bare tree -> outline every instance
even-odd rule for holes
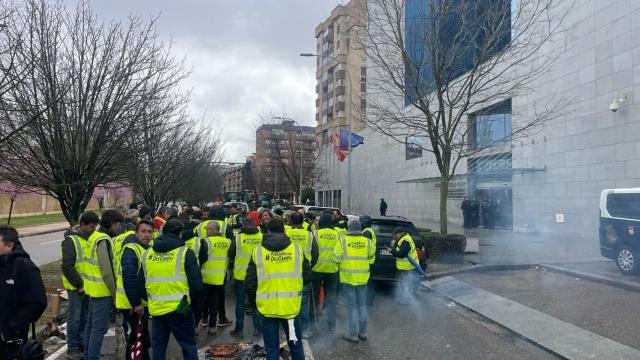
[[[182,64],[170,55],[169,48],[159,41],[155,32],[155,20],[146,22],[134,17],[126,23],[104,22],[97,19],[86,2],[81,2],[70,12],[60,3],[51,3],[44,0],[30,0],[15,12],[8,23],[10,29],[24,29],[17,40],[20,44],[11,74],[27,74],[21,82],[5,94],[3,101],[16,110],[7,115],[3,125],[10,131],[15,131],[32,118],[38,118],[11,138],[11,146],[0,152],[0,177],[20,185],[39,189],[57,199],[66,219],[74,224],[90,200],[96,186],[121,180],[125,177],[127,160],[138,152],[134,139],[147,127],[142,117],[149,104],[166,101],[175,95],[174,89],[187,74]]]
[[[556,35],[560,32],[567,9],[561,8],[557,0],[519,0],[517,8],[511,9],[511,0],[483,1],[449,0],[370,0],[363,18],[353,22],[367,24],[365,31],[356,31],[354,43],[366,52],[368,65],[366,118],[369,127],[404,144],[410,136],[422,136],[428,139],[423,149],[432,154],[440,174],[440,227],[442,233],[447,233],[447,196],[450,181],[455,174],[461,161],[472,155],[490,151],[494,146],[503,144],[512,138],[525,135],[544,122],[557,116],[564,103],[562,96],[550,93],[546,103],[530,105],[522,121],[512,126],[512,133],[501,139],[494,139],[490,142],[474,143],[472,133],[473,117],[469,115],[489,106],[530,92],[535,81],[546,72],[562,52],[562,44],[555,44]]]
[[[127,180],[134,190],[148,205],[157,206],[172,200],[183,199],[181,195],[187,195],[193,200],[201,194],[197,191],[190,191],[190,188],[203,185],[210,181],[214,183],[218,181],[217,174],[212,169],[210,164],[220,160],[222,153],[222,144],[221,137],[212,135],[213,131],[209,128],[197,126],[197,122],[180,112],[172,114],[166,113],[169,117],[157,116],[152,107],[152,116],[148,116],[146,121],[150,124],[136,140],[142,146],[140,152],[135,156],[130,157],[127,163]],[[216,194],[209,194],[210,199]],[[210,185],[205,187],[207,189],[211,189]]]

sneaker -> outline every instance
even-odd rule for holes
[[[232,337],[241,338],[243,338],[243,330],[235,329],[231,331],[230,334]]]
[[[358,334],[358,338],[362,341],[367,341],[367,337],[366,334]]]
[[[233,321],[226,319],[222,319],[218,321],[217,326],[220,327],[224,327],[229,326],[233,324]]]
[[[359,341],[358,337],[355,336],[345,335],[343,337],[344,341],[345,340],[352,343],[358,343]]]
[[[213,336],[217,335],[217,329],[214,327],[209,327],[207,331],[207,334],[211,336]]]
[[[66,359],[71,360],[81,360],[85,357],[84,356],[83,352],[79,349],[75,349],[73,350],[67,351],[66,355]]]
[[[201,320],[199,323],[200,326],[203,327],[208,327],[208,320]]]

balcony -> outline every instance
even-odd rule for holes
[[[345,86],[337,86],[335,90],[335,94],[339,96],[341,95],[345,95]]]
[[[341,112],[339,111],[344,111],[345,109],[345,102],[337,102],[335,108],[336,111]]]
[[[345,70],[343,69],[339,70],[338,69],[335,73],[335,79],[345,79]]]

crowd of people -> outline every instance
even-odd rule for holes
[[[477,228],[481,226],[487,229],[493,229],[497,227],[509,227],[509,222],[504,215],[505,212],[504,205],[500,199],[495,199],[491,197],[486,197],[481,200],[471,199],[469,197],[465,197],[461,204],[461,208],[463,216],[463,222],[464,228]]]
[[[301,339],[336,332],[337,323],[336,307],[338,294],[347,300],[347,320],[345,340],[354,343],[367,340],[367,287],[370,281],[369,266],[375,262],[376,236],[368,216],[349,219],[336,210],[327,210],[315,217],[301,211],[260,209],[246,213],[234,205],[227,208],[163,207],[156,211],[142,204],[133,204],[128,208],[106,209],[99,216],[90,210],[81,214],[77,225],[67,231],[61,244],[62,258],[62,283],[68,294],[67,341],[67,359],[100,360],[103,339],[113,321],[125,335],[126,343],[115,347],[122,357],[133,358],[129,351],[138,351],[143,359],[165,359],[170,335],[179,343],[183,359],[197,359],[197,343],[200,328],[206,328],[206,336],[215,337],[220,329],[233,325],[230,336],[244,338],[245,314],[252,317],[254,337],[262,337],[269,359],[279,359],[281,326],[286,336],[292,360],[305,359]],[[19,354],[26,349],[28,326],[40,317],[47,304],[43,283],[38,270],[22,247],[16,229],[0,225],[0,309],[0,359],[39,358]],[[409,257],[417,261],[415,244],[404,228],[394,230],[394,242],[386,249],[396,257],[396,267],[407,275],[413,269]],[[234,320],[227,316],[225,302],[229,289],[235,294]],[[411,297],[410,283],[400,292],[399,301],[404,304]]]

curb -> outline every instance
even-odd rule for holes
[[[43,230],[25,234],[21,234],[20,233],[19,238],[23,238],[28,237],[42,235],[58,232],[63,231],[68,229],[68,225],[67,227],[57,229],[53,229]],[[20,231],[19,227],[18,229],[17,228],[18,232]]]
[[[625,289],[633,291],[640,292],[640,283],[629,281],[616,279],[609,277],[601,275],[592,274],[576,270],[573,270],[554,265],[548,265],[542,264],[541,267],[547,270],[555,272],[578,277],[588,280],[601,283],[608,285]]]
[[[523,270],[528,269],[534,266],[541,266],[537,264],[518,264],[496,265],[477,265],[477,264],[466,268],[441,272],[429,273],[427,278],[430,280],[433,280],[441,277],[454,275],[458,274],[469,273],[475,273],[493,271]]]

